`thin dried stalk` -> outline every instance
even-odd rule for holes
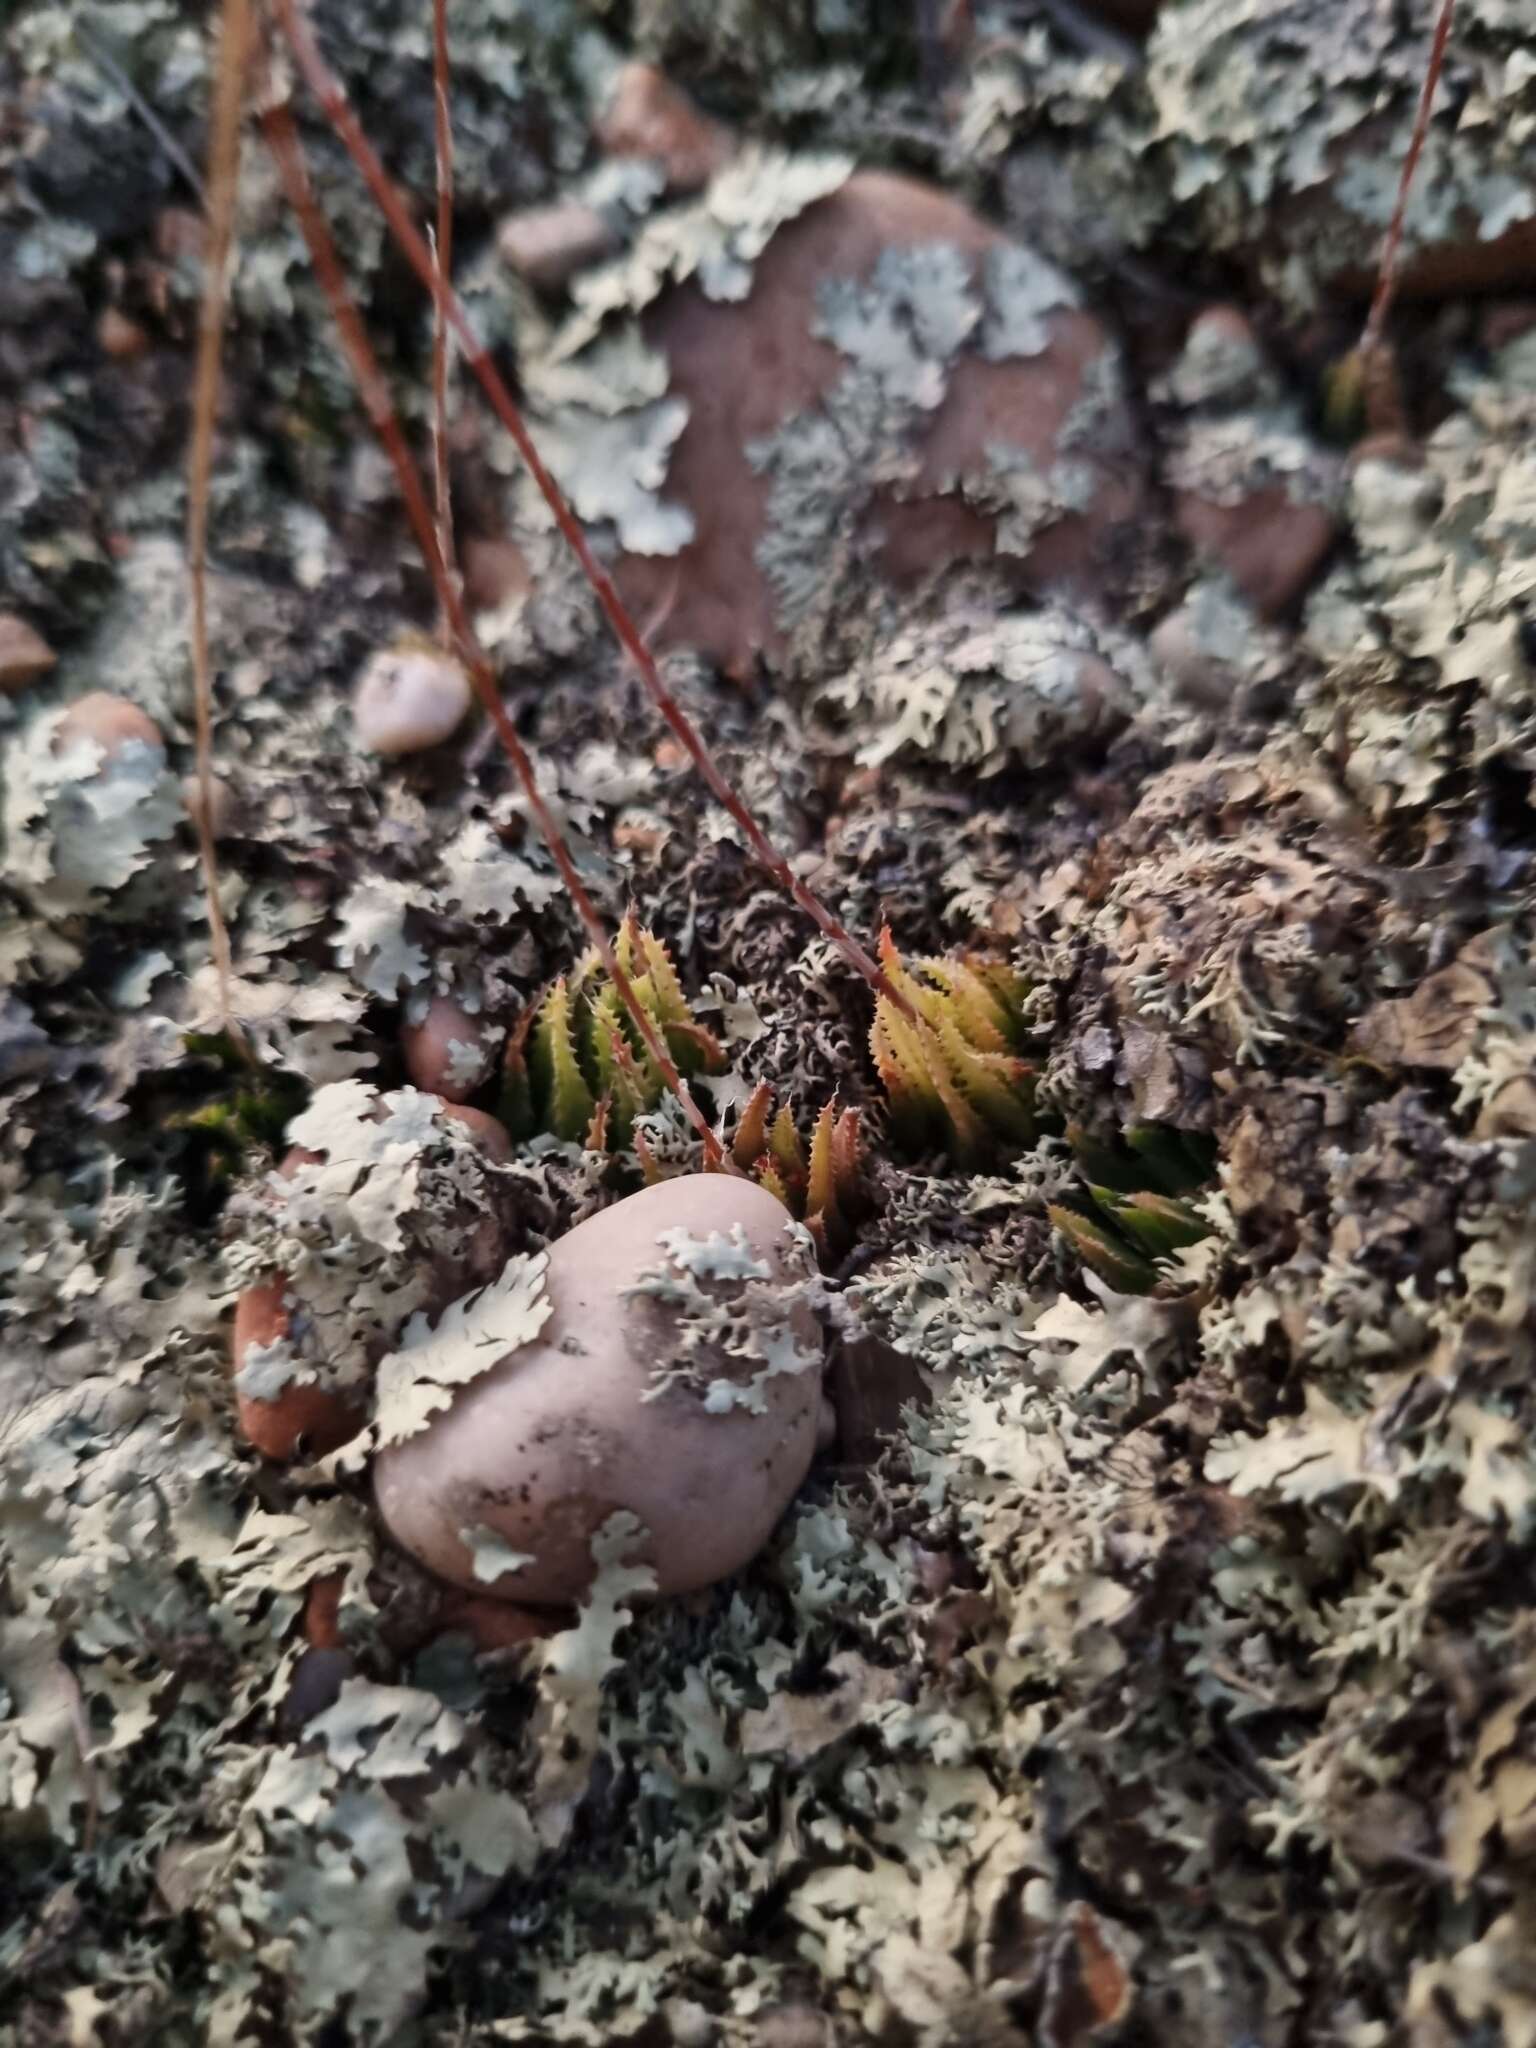
[[[329,306],[355,383],[374,430],[395,471],[405,509],[439,601],[450,622],[453,641],[514,768],[532,814],[585,929],[642,1040],[703,1143],[707,1166],[719,1170],[734,1170],[614,952],[601,918],[579,875],[558,824],[539,789],[529,757],[503,705],[491,665],[475,639],[462,600],[442,554],[431,506],[312,188],[295,124],[286,103],[268,96],[261,115],[264,131]]]
[[[1396,292],[1407,204],[1426,137],[1444,61],[1455,8],[1455,0],[1443,0],[1432,37],[1411,139],[1401,172],[1395,205],[1382,245],[1376,286],[1357,354],[1367,367],[1382,344],[1386,321]]]
[[[451,70],[447,28],[447,0],[433,0],[433,51],[436,188],[436,226],[432,251],[439,276],[446,282],[451,281],[453,236],[453,141],[450,101]],[[451,338],[441,299],[434,294],[433,372],[433,426],[434,492],[440,553],[451,575],[454,571],[454,548],[448,460],[448,390]],[[444,646],[451,645],[452,627],[446,610],[440,610],[439,630]]]
[[[643,685],[710,790],[740,828],[755,859],[792,897],[863,979],[905,1015],[912,1014],[906,997],[891,984],[873,957],[795,874],[717,767],[703,740],[666,685],[655,660],[533,442],[520,411],[477,336],[473,326],[360,125],[341,86],[327,66],[296,0],[274,0],[275,13],[306,82],[370,189],[393,236],[456,335],[469,366],[529,470],[591,586],[615,636],[640,675]]]
[[[196,739],[196,773],[199,797],[196,826],[223,1027],[234,1043],[245,1043],[233,1018],[231,951],[218,893],[217,860],[213,830],[212,689],[207,596],[207,550],[210,488],[221,346],[233,242],[240,150],[240,126],[254,29],[250,0],[224,0],[209,150],[206,260],[195,368],[189,465],[187,546],[191,594],[191,637]]]

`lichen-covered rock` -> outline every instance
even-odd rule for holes
[[[136,897],[129,886],[146,875],[173,837],[183,812],[180,786],[170,771],[158,727],[136,704],[104,692],[92,692],[65,708],[42,713],[10,747],[5,761],[5,871],[46,916],[59,918],[106,909],[114,897],[120,914],[130,914]]]
[[[1246,317],[1233,306],[1209,307],[1191,326],[1182,354],[1154,392],[1171,413],[1165,433],[1164,475],[1172,494],[1174,518],[1204,567],[1223,570],[1253,607],[1266,617],[1289,610],[1309,587],[1335,537],[1341,465],[1307,430],[1300,404],[1285,393]]]
[[[1371,813],[1430,804],[1463,771],[1484,779],[1506,763],[1527,776],[1536,771],[1536,644],[1531,619],[1536,582],[1530,539],[1536,528],[1536,338],[1526,333],[1509,342],[1481,373],[1458,379],[1465,404],[1432,433],[1419,455],[1387,448],[1354,464],[1348,485],[1355,549],[1314,595],[1307,612],[1307,640],[1330,669],[1304,714],[1314,735],[1326,736],[1349,788]]]
[[[1063,273],[932,186],[838,162],[743,151],[693,204],[656,215],[624,258],[577,283],[577,312],[527,378],[549,458],[584,519],[610,525],[623,551],[616,574],[626,597],[665,644],[696,647],[738,672],[816,615],[854,563],[875,562],[896,585],[911,585],[957,557],[1001,555],[1024,580],[1094,592],[1114,586],[1126,565],[1142,491],[1139,449],[1121,393],[1119,353]]]
[[[401,1034],[401,1051],[412,1085],[460,1105],[486,1081],[502,1034],[501,1029],[451,996],[434,996],[424,1003],[409,1005]]]
[[[1396,197],[1440,0],[1386,9],[1373,0],[1190,0],[1162,11],[1148,47],[1146,85],[1156,116],[1154,153],[1179,219],[1205,253],[1228,252],[1252,263],[1272,294],[1304,310],[1327,288],[1367,289]],[[1536,180],[1528,140],[1536,93],[1524,13],[1500,0],[1462,0],[1406,218],[1402,291],[1434,294],[1518,284],[1536,254]]]
[[[376,1457],[375,1495],[385,1526],[396,1542],[451,1583],[521,1601],[560,1603],[580,1597],[594,1576],[593,1540],[612,1516],[628,1512],[639,1524],[630,1561],[653,1568],[659,1593],[676,1593],[709,1584],[746,1564],[765,1542],[810,1465],[821,1404],[821,1340],[798,1285],[791,1219],[773,1195],[750,1183],[711,1174],[662,1182],[597,1215],[557,1242],[549,1254],[543,1312],[522,1342],[456,1392],[451,1405]],[[397,1358],[410,1365],[410,1334]]]

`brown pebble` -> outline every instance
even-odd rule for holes
[[[406,1072],[413,1085],[447,1103],[461,1103],[478,1090],[491,1071],[499,1032],[483,1014],[472,1013],[450,996],[433,996],[420,1020],[403,1026],[399,1038]],[[462,1058],[455,1060],[455,1049],[471,1048],[479,1063],[467,1072]]]
[[[46,675],[56,665],[57,657],[53,650],[28,622],[15,613],[0,611],[0,692],[13,693]]]
[[[276,1462],[288,1463],[302,1453],[311,1458],[325,1457],[355,1436],[366,1419],[366,1408],[358,1396],[316,1384],[291,1381],[270,1401],[236,1392],[239,1425],[244,1438],[263,1456]],[[237,1301],[232,1338],[232,1370],[238,1375],[250,1347],[269,1345],[288,1334],[292,1315],[286,1304],[288,1282],[279,1276],[249,1286]]]
[[[140,356],[148,349],[150,337],[143,327],[116,308],[109,306],[102,311],[96,323],[96,341],[103,353],[115,360],[128,361]]]
[[[617,251],[619,237],[600,212],[580,200],[566,199],[547,205],[523,209],[505,218],[497,233],[497,250],[507,266],[521,276],[535,291],[553,293],[562,289],[575,274]]]
[[[748,675],[759,653],[776,654],[784,645],[774,595],[759,558],[773,486],[747,450],[823,402],[848,371],[848,358],[817,332],[825,288],[837,280],[867,280],[887,251],[940,242],[954,248],[975,273],[1010,240],[950,194],[910,177],[862,170],[780,229],[754,264],[751,293],[738,303],[712,300],[694,283],[673,287],[641,317],[646,340],[668,358],[670,392],[687,403],[688,421],[673,448],[660,495],[692,512],[696,536],[677,556],[622,555],[615,570],[624,597],[641,616],[663,611],[657,644],[696,648],[734,675]],[[1047,472],[1069,451],[1065,443],[1113,352],[1107,330],[1090,313],[1065,305],[1044,314],[1045,346],[1034,354],[993,361],[967,347],[950,363],[945,394],[912,441],[913,473],[897,492],[873,491],[860,533],[881,569],[897,587],[916,585],[951,561],[995,554],[996,521],[957,496],[959,483],[988,475],[992,448],[1006,446]],[[1109,401],[1094,431],[1104,456],[1085,444],[1070,447],[1085,482],[1082,506],[1041,527],[1008,566],[1025,584],[1102,597],[1114,554],[1133,531],[1145,500],[1141,462],[1127,410]]]
[[[163,744],[158,727],[137,705],[112,693],[97,691],[78,698],[67,708],[54,733],[53,749],[60,753],[77,740],[88,739],[100,747],[107,762],[117,757],[129,744],[137,743],[160,748]]]
[[[1260,615],[1270,619],[1289,610],[1309,588],[1332,545],[1338,528],[1333,514],[1320,504],[1292,499],[1282,484],[1266,485],[1232,506],[1185,491],[1175,495],[1175,521],[1198,555],[1221,565]]]
[[[689,97],[652,64],[635,60],[623,66],[608,102],[594,127],[595,139],[604,153],[612,157],[643,157],[661,164],[669,191],[679,194],[700,190],[735,153],[735,139],[727,128],[703,115]]]
[[[512,1141],[503,1124],[493,1115],[468,1105],[453,1102],[439,1094],[438,1098],[444,1115],[452,1118],[464,1125],[489,1159],[499,1164],[509,1163],[513,1155]]]
[[[339,1624],[340,1601],[346,1578],[345,1571],[337,1571],[319,1576],[311,1582],[306,1597],[303,1618],[303,1629],[306,1641],[313,1649],[334,1649],[341,1646],[342,1640]]]
[[[479,611],[499,609],[518,596],[526,595],[532,588],[531,572],[524,551],[511,540],[474,536],[465,538],[459,550],[466,598],[472,609]]]

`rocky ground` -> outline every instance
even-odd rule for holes
[[[358,676],[434,629],[434,605],[260,143],[246,152],[214,489],[217,836],[241,1058],[222,1015],[184,779],[192,765],[183,480],[209,72],[203,9],[172,0],[21,5],[0,56],[0,960],[0,1438],[0,2043],[638,2043],[739,2048],[1536,2043],[1536,1457],[1532,1457],[1536,999],[1530,971],[1536,700],[1536,42],[1514,0],[1462,0],[1409,226],[1389,363],[1351,365],[1437,11],[1424,0],[1168,0],[1163,4],[493,0],[453,7],[457,281],[682,701],[797,872],[871,946],[885,924],[901,959],[985,962],[1012,1044],[1006,1101],[959,1046],[960,1098],[904,1065],[866,987],[751,858],[651,711],[499,427],[456,366],[449,437],[458,556],[477,627],[594,899],[670,949],[707,1112],[812,1217],[835,1428],[766,1547],[727,1580],[662,1599],[614,1539],[581,1606],[489,1633],[482,1599],[443,1600],[375,1516],[368,1460],[536,1314],[540,1254],[652,1177],[703,1163],[674,1097],[654,1088],[594,1132],[518,1034],[585,940],[494,735],[434,697],[402,742],[397,695]],[[303,1256],[330,1291],[337,1390],[371,1418],[352,1445],[266,1444],[229,1363],[235,1301]],[[430,10],[412,0],[318,0],[314,25],[395,174],[427,205],[433,182]],[[430,437],[430,316],[331,134],[298,99],[322,194],[416,445]],[[820,1208],[804,1147],[824,1105],[858,1112],[859,1159]],[[800,1160],[743,1138],[764,1083],[798,1123]],[[953,985],[911,968],[943,1029]],[[482,1531],[473,1579],[506,1562]]]

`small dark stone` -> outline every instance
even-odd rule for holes
[[[356,1660],[349,1651],[337,1648],[312,1648],[305,1651],[296,1665],[280,1718],[285,1727],[291,1730],[299,1728],[334,1705],[346,1680],[356,1672]]]

